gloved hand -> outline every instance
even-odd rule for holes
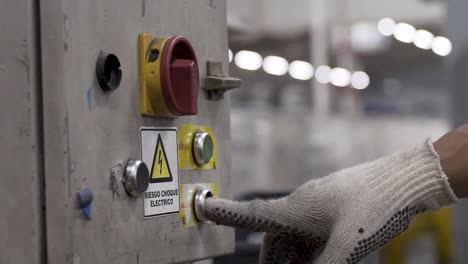
[[[205,214],[208,219],[219,224],[266,232],[260,258],[260,263],[299,263],[312,262],[322,264],[356,263],[371,252],[382,246],[408,228],[412,218],[426,210],[436,210],[444,206],[452,204],[457,200],[440,165],[438,154],[434,150],[432,143],[428,140],[424,145],[419,147],[352,168],[341,171],[320,179],[308,182],[286,197],[274,200],[257,200],[250,202],[238,202],[215,198],[206,198],[205,203]]]

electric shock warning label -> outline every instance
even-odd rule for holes
[[[179,196],[179,184],[177,132],[177,128],[140,128],[141,157],[150,170],[150,183],[148,188],[144,195],[144,217],[151,217],[174,213],[178,213],[180,209]]]

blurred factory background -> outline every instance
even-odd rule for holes
[[[243,79],[243,88],[232,92],[231,101],[233,189],[239,198],[261,195],[288,192],[308,180],[421,143],[426,137],[437,138],[454,126],[465,122],[467,116],[463,106],[467,98],[464,84],[466,72],[465,45],[468,33],[463,32],[467,19],[461,10],[468,10],[468,4],[463,1],[425,0],[296,0],[290,1],[268,0],[228,0],[228,10],[230,75]],[[365,263],[465,263],[467,255],[463,249],[468,239],[461,224],[464,211],[462,205],[452,212],[448,211],[419,220],[414,233],[366,259]],[[260,244],[259,234],[239,234],[237,255],[242,255],[242,243]]]

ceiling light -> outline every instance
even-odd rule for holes
[[[416,31],[416,30],[413,26],[406,23],[398,23],[395,28],[395,30],[393,34],[396,39],[402,42],[407,43],[411,43],[414,39]]]
[[[315,77],[318,82],[324,84],[328,83],[330,80],[330,73],[331,69],[329,66],[323,65],[317,68],[315,73]]]
[[[415,34],[413,42],[414,42],[415,46],[426,50],[431,49],[433,38],[434,40],[434,35],[430,32],[426,30],[417,30]]]
[[[263,61],[263,67],[264,71],[270,74],[274,75],[278,75],[278,76],[286,74],[288,71],[288,64],[287,60],[281,57],[277,56],[267,56]]]
[[[257,70],[262,66],[262,59],[261,55],[255,52],[251,51],[241,50],[235,55],[234,59],[235,63],[239,68],[252,71]]]
[[[394,20],[390,18],[384,18],[380,19],[377,25],[378,30],[380,33],[381,34],[385,36],[391,36],[394,32],[396,24]]]
[[[289,72],[290,76],[296,79],[303,80],[308,80],[312,78],[314,74],[314,70],[313,66],[309,63],[304,61],[293,61],[289,66]]]
[[[440,56],[446,56],[450,54],[452,50],[452,44],[450,40],[445,37],[438,36],[440,37],[435,37],[432,42],[432,49],[434,53]]]
[[[354,72],[351,76],[351,85],[355,88],[360,90],[364,89],[368,87],[370,83],[370,79],[367,73],[360,71],[356,71],[358,72]]]
[[[340,87],[344,87],[349,85],[351,80],[351,75],[349,71],[343,68],[335,68],[331,70],[330,75],[330,82],[334,85]]]
[[[231,50],[229,48],[228,50],[228,59],[229,63],[231,63],[233,59],[233,54]]]

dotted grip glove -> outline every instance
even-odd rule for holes
[[[238,202],[215,198],[207,198],[205,202],[205,217],[218,224],[266,232],[259,263],[316,263],[321,264],[356,263],[371,252],[382,246],[408,228],[413,217],[427,210],[437,210],[441,207],[455,203],[457,198],[450,187],[448,180],[439,163],[439,157],[429,140],[424,145],[413,149],[332,174],[326,177],[308,182],[286,197],[274,200],[257,200],[250,202]]]

